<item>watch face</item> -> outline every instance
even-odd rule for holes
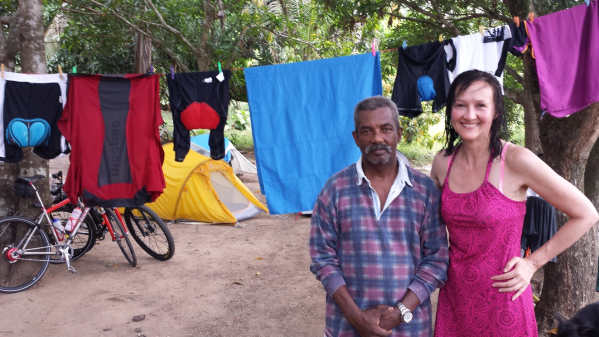
[[[410,312],[406,312],[403,316],[403,320],[405,323],[409,323],[413,318],[413,314]]]

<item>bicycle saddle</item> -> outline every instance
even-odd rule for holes
[[[44,178],[44,176],[40,175],[35,175],[33,176],[25,176],[17,177],[16,182],[17,183],[23,183],[27,184],[31,183],[35,183],[40,180]]]

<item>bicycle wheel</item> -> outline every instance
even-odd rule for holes
[[[137,263],[136,255],[128,235],[125,231],[123,225],[118,218],[112,209],[105,208],[105,211],[114,232],[116,238],[116,242],[125,257],[131,266],[135,267]]]
[[[90,214],[88,214],[81,225],[71,244],[73,249],[72,254],[71,261],[74,261],[78,259],[91,249],[94,245],[96,241],[95,224],[94,220]],[[64,225],[70,216],[70,212],[64,211],[64,207],[63,209],[55,211],[50,214],[50,219],[60,219]],[[65,262],[64,258],[56,256],[50,257],[50,263],[63,263]],[[52,242],[54,240],[54,236],[50,235],[49,236]]]
[[[50,246],[46,233],[30,220],[25,218],[13,216],[0,219],[0,292],[5,293],[13,293],[25,290],[37,283],[44,275],[47,270],[49,264]]]
[[[170,259],[174,254],[175,249],[174,240],[166,225],[158,215],[148,207],[142,206],[134,208],[126,208],[124,216],[126,224],[132,237],[139,245],[142,249],[146,251],[149,255],[158,260],[163,261]]]

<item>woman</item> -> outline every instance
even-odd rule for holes
[[[440,291],[435,331],[435,335],[440,337],[463,336],[538,336],[529,282],[534,273],[549,260],[569,247],[597,222],[599,217],[591,202],[575,187],[557,174],[541,160],[527,149],[499,139],[500,130],[505,124],[503,100],[499,83],[493,75],[475,70],[463,73],[454,80],[450,89],[446,115],[446,148],[435,156],[431,172],[432,178],[442,190],[441,213],[449,231],[450,247],[450,263],[446,285]],[[528,257],[520,258],[521,234],[526,207],[526,190],[530,187],[554,206],[568,215],[569,220],[550,240]]]

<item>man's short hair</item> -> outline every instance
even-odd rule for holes
[[[398,117],[398,110],[396,104],[390,99],[386,97],[382,96],[374,96],[365,99],[359,102],[356,106],[354,112],[354,116],[355,130],[358,131],[359,115],[360,111],[370,111],[375,110],[382,107],[387,107],[392,113],[394,124],[397,130],[401,129],[400,128]]]

